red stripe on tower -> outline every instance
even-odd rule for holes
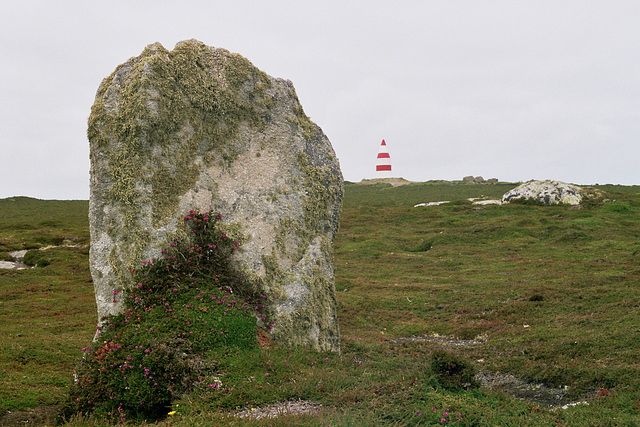
[[[377,157],[376,166],[376,178],[387,178],[392,176],[390,156],[388,150],[385,140],[382,140],[378,153]]]

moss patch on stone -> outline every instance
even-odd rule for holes
[[[330,207],[336,204],[340,204],[339,196],[341,198],[342,190],[341,176],[332,172],[327,166],[322,167],[312,165],[303,151],[298,156],[298,160],[305,175],[304,187],[307,193],[304,203],[304,220],[308,229],[317,229],[322,222],[327,222],[331,219],[332,213]]]
[[[265,277],[264,281],[265,285],[265,290],[271,298],[281,299],[284,295],[284,285],[288,282],[286,273],[281,268],[274,248],[271,254],[262,256],[262,262],[265,269]]]
[[[295,103],[293,107],[293,117],[289,117],[289,122],[294,126],[298,126],[301,130],[304,137],[308,140],[314,139],[317,135],[317,131],[316,126],[305,113],[302,106],[299,101],[295,89],[291,88],[290,93],[291,98],[295,100]]]
[[[268,102],[263,100],[265,92],[270,86],[270,78],[241,56],[222,49],[211,48],[196,40],[179,43],[173,51],[168,51],[158,43],[149,46],[137,57],[118,67],[100,86],[89,120],[88,135],[91,145],[92,163],[102,162],[106,169],[103,176],[94,177],[107,186],[106,192],[100,195],[104,202],[117,207],[122,217],[122,226],[114,227],[120,237],[114,241],[124,240],[124,246],[133,250],[127,253],[121,250],[117,256],[124,258],[127,265],[134,265],[143,260],[141,247],[149,245],[148,237],[135,232],[142,227],[143,206],[151,204],[152,225],[156,228],[177,222],[179,218],[172,218],[180,198],[196,183],[202,167],[216,158],[229,165],[238,157],[237,147],[229,143],[235,138],[242,122],[260,130],[265,125],[268,115]],[[204,161],[204,165],[193,162],[199,155]]]

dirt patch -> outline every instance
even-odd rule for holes
[[[0,427],[11,427],[24,425],[31,426],[36,426],[53,425],[58,411],[56,406],[46,405],[42,405],[37,407],[23,411],[9,411],[0,417]]]
[[[313,414],[320,412],[322,405],[307,401],[300,400],[296,401],[283,402],[263,407],[245,409],[236,413],[235,416],[239,418],[250,418],[254,419],[269,418],[273,418],[284,415],[290,415]]]
[[[518,399],[527,401],[542,406],[560,408],[564,406],[574,406],[581,403],[569,398],[568,395],[569,388],[565,386],[556,388],[546,386],[542,384],[530,383],[520,379],[510,374],[504,373],[498,373],[490,374],[481,372],[474,377],[480,382],[482,387],[497,391],[501,391]]]
[[[272,341],[271,337],[267,331],[261,328],[258,328],[257,334],[258,342],[258,346],[263,348],[270,349],[272,348]]]
[[[466,347],[474,345],[480,345],[485,343],[486,339],[482,337],[476,337],[475,339],[469,340],[458,339],[450,337],[435,335],[430,336],[416,337],[400,338],[396,338],[388,340],[393,343],[420,342],[432,342],[447,346],[462,346]]]
[[[475,375],[475,379],[479,381],[482,388],[489,389],[495,391],[501,391],[518,399],[526,401],[539,406],[558,409],[588,403],[584,401],[576,401],[568,396],[569,388],[565,387],[554,388],[541,384],[527,382],[507,373],[487,373],[481,372]],[[486,338],[482,336],[477,337],[471,340],[463,340],[450,337],[435,335],[430,336],[389,339],[393,343],[420,342],[433,342],[445,346],[458,346],[467,347],[477,345],[481,345],[486,342]],[[604,389],[600,389],[598,397],[603,396],[607,396],[608,391]]]

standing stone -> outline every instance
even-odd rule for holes
[[[131,285],[131,270],[147,260],[160,257],[162,249],[176,238],[183,217],[191,210],[219,212],[230,236],[242,242],[242,248],[233,261],[252,278],[260,281],[265,295],[269,297],[273,323],[271,329],[272,339],[283,344],[307,345],[318,350],[340,351],[336,309],[332,242],[337,229],[343,190],[343,182],[338,161],[327,137],[304,113],[291,82],[267,76],[240,55],[190,39],[180,43],[171,51],[156,43],[118,67],[99,87],[89,120],[88,134],[90,145],[91,171],[90,221],[91,241],[90,264],[95,290],[99,318],[122,312],[124,295]]]

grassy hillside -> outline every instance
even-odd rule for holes
[[[607,200],[583,207],[518,205],[477,206],[466,200],[472,197],[499,197],[514,185],[468,185],[434,182],[399,186],[347,184],[340,231],[335,242],[336,284],[342,340],[342,355],[316,354],[303,349],[263,348],[244,353],[219,368],[220,389],[205,388],[177,402],[166,422],[172,425],[489,425],[640,425],[640,264],[640,187],[599,186]],[[79,350],[89,342],[95,329],[95,312],[86,246],[48,249],[49,266],[22,271],[0,270],[0,424],[10,425],[20,417],[37,421],[53,416],[65,395]],[[62,202],[15,198],[0,200],[0,260],[12,250],[42,247],[62,241],[88,244],[87,201]],[[310,414],[281,416],[270,421],[231,417],[239,409],[255,414],[272,403],[303,400]],[[414,208],[415,203],[451,200],[447,205]],[[97,425],[101,422],[76,417],[73,425]],[[475,373],[484,386],[476,389],[468,374]]]
[[[37,253],[39,248],[64,244],[77,246],[52,248],[42,252],[50,263],[47,267],[16,271],[0,269],[0,386],[0,413],[38,407],[37,414],[51,412],[59,402],[68,384],[79,350],[95,332],[96,312],[91,279],[88,268],[88,201],[45,201],[21,197],[0,200],[0,260],[10,260],[9,252],[28,249]],[[8,419],[5,424],[10,426],[13,420]]]

